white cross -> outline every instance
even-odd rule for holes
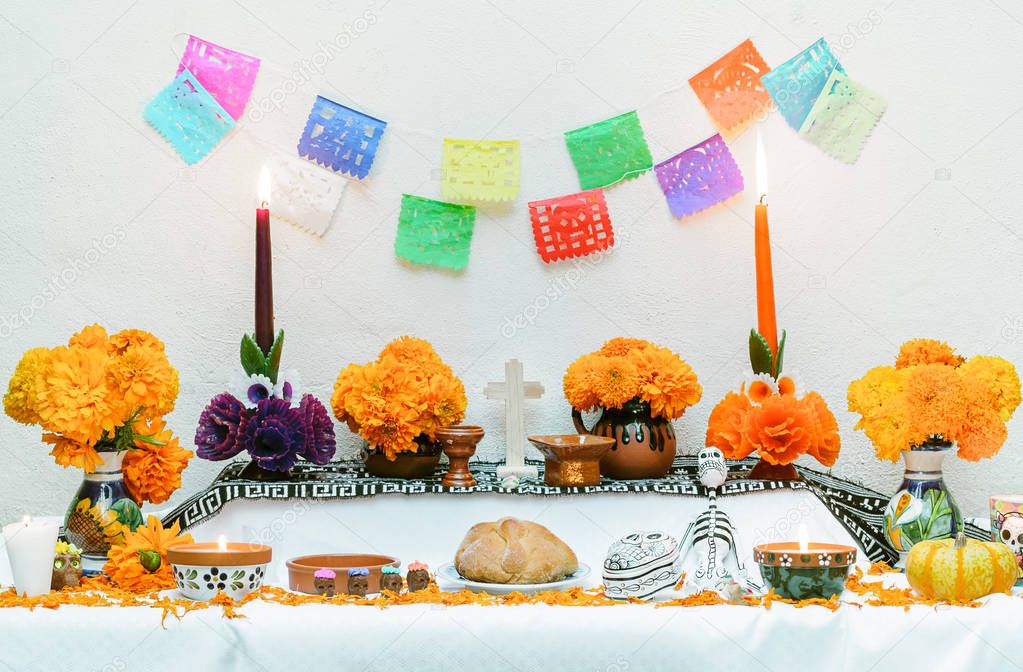
[[[497,468],[497,476],[502,479],[509,477],[538,477],[538,472],[534,466],[525,465],[524,456],[526,441],[523,412],[523,399],[539,399],[544,391],[542,383],[534,381],[523,381],[523,366],[516,358],[505,362],[505,382],[489,382],[484,389],[484,394],[488,399],[504,400],[506,407],[506,464]]]

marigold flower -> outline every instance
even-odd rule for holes
[[[995,411],[1003,422],[1008,421],[1021,402],[1020,379],[1013,365],[1001,357],[983,356],[974,356],[965,362],[958,370],[963,379],[968,403],[985,405]]]
[[[74,348],[98,349],[105,352],[108,345],[108,337],[105,328],[98,324],[94,324],[84,328],[69,339],[68,346]]]
[[[705,441],[707,445],[719,448],[728,459],[741,459],[746,457],[754,450],[754,446],[746,439],[742,431],[747,415],[753,407],[747,395],[729,391],[712,411],[708,420],[708,426]]]
[[[78,442],[62,436],[50,433],[44,433],[42,437],[43,442],[54,446],[49,455],[54,457],[57,464],[65,467],[79,467],[86,473],[94,473],[97,466],[102,462],[102,458],[91,445]]]
[[[38,423],[37,398],[45,383],[45,378],[50,366],[51,358],[50,350],[46,348],[34,348],[25,352],[18,364],[9,382],[8,389],[3,399],[4,409],[7,415],[19,423],[29,425]]]
[[[800,404],[806,408],[813,420],[812,429],[812,441],[808,449],[808,453],[823,465],[828,467],[833,466],[839,454],[840,448],[840,439],[837,422],[825,401],[817,392],[809,392],[800,400]]]
[[[191,534],[180,535],[180,526],[178,522],[166,529],[157,517],[149,516],[146,525],[139,526],[134,532],[125,531],[123,543],[112,547],[108,554],[108,559],[103,568],[104,573],[121,589],[133,592],[151,592],[175,588],[175,582],[172,570],[167,558],[168,549],[184,544],[192,543]],[[157,555],[159,562],[153,560]],[[143,564],[143,556],[147,560]]]
[[[808,451],[813,444],[813,427],[814,419],[811,414],[800,402],[790,395],[775,395],[765,400],[760,406],[754,406],[746,415],[742,431],[745,439],[765,462],[774,465],[784,465],[789,464]]]
[[[954,368],[941,364],[922,364],[910,369],[905,392],[906,403],[913,410],[910,414],[910,441],[915,445],[922,444],[931,437],[939,436],[949,441],[954,441],[962,425],[964,413],[962,380]]]
[[[969,461],[978,461],[982,458],[990,458],[998,452],[1007,438],[1007,429],[1004,422],[995,410],[980,406],[976,406],[969,409],[967,416],[956,439],[958,447],[957,455]]]
[[[629,338],[616,338],[609,341],[598,351],[580,357],[570,364],[563,379],[565,397],[576,411],[586,411],[596,407],[619,408],[632,399],[648,403],[653,416],[674,419],[680,417],[688,407],[698,402],[702,396],[702,389],[695,374],[689,365],[670,349],[657,346],[647,341]]]
[[[153,419],[148,424],[136,423],[133,431],[149,440],[136,439],[135,449],[127,451],[122,460],[122,470],[126,487],[137,502],[147,501],[157,505],[164,502],[181,486],[181,474],[193,455],[192,451],[181,448],[177,439],[167,427],[163,419]]]
[[[169,412],[173,409],[178,390],[178,373],[170,364],[163,351],[145,343],[130,344],[117,352],[110,363],[110,376],[113,386],[119,391],[129,409],[143,408],[147,415],[159,416]]]
[[[112,391],[107,378],[107,355],[95,349],[59,347],[51,350],[51,364],[47,372],[45,383],[37,394],[37,411],[40,418],[40,425],[46,430],[83,443],[96,443],[105,433],[112,436],[116,427],[124,422],[128,415],[125,400]]]
[[[902,369],[914,366],[929,364],[941,364],[955,368],[963,363],[964,358],[956,354],[953,348],[944,342],[933,339],[915,339],[906,342],[901,346],[896,362],[896,368]]]

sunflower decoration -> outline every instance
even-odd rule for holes
[[[140,503],[162,503],[181,485],[180,475],[193,453],[178,446],[178,441],[166,427],[163,416],[173,410],[178,392],[178,374],[165,355],[163,343],[149,332],[131,329],[109,335],[101,325],[91,325],[74,334],[66,344],[51,348],[33,348],[24,353],[11,378],[3,402],[6,414],[19,423],[41,427],[43,441],[57,465],[79,468],[86,473],[94,473],[111,454],[121,454],[126,491],[101,498],[91,491],[71,506],[65,523],[69,534],[87,554],[102,553],[141,523]]]
[[[634,399],[649,404],[652,417],[674,420],[682,416],[687,408],[697,403],[702,395],[702,389],[695,374],[689,364],[671,350],[642,339],[619,337],[606,342],[597,352],[583,355],[570,364],[563,378],[563,387],[566,398],[575,410],[581,412],[592,410],[598,407],[618,409]]]
[[[335,416],[364,438],[372,449],[393,460],[402,452],[417,452],[423,439],[433,440],[436,431],[442,427],[457,424],[464,418],[467,400],[462,382],[426,340],[405,336],[393,341],[384,347],[375,361],[362,365],[350,364],[340,372],[335,384],[331,405]]]
[[[126,532],[121,541],[110,549],[107,562],[103,567],[103,571],[115,585],[124,590],[141,593],[152,592],[174,588],[175,582],[172,570],[167,558],[168,549],[184,544],[193,543],[190,535],[180,535],[180,526],[177,522],[169,528],[164,528],[160,520],[154,516],[149,516],[146,524],[138,526],[134,532]]]
[[[816,392],[805,390],[797,377],[782,374],[785,332],[774,351],[756,330],[751,330],[749,345],[751,369],[737,391],[729,391],[710,413],[705,445],[717,447],[728,459],[741,459],[755,453],[761,458],[749,477],[790,480],[799,478],[793,464],[801,455],[808,455],[827,467],[834,466],[840,451],[840,441],[836,419],[822,396]]]
[[[1017,372],[1011,363],[1001,358],[981,355],[966,359],[945,342],[932,339],[915,339],[902,344],[893,366],[877,366],[850,384],[847,391],[848,408],[861,416],[854,428],[862,430],[872,442],[878,459],[897,461],[904,451],[930,442],[957,443],[959,457],[974,461],[997,454],[1007,437],[1006,423],[1021,402],[1021,385]]]

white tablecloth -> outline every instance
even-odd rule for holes
[[[1018,667],[1017,638],[1023,619],[1023,598],[996,595],[980,609],[915,607],[909,609],[844,606],[834,613],[818,607],[797,608],[779,603],[768,609],[734,606],[684,608],[631,605],[593,608],[532,605],[513,607],[406,606],[380,610],[372,607],[310,605],[292,608],[256,602],[242,608],[246,618],[227,620],[218,608],[190,613],[179,621],[169,616],[163,629],[160,610],[145,608],[0,609],[0,670],[176,671],[377,670],[582,670],[604,672],[695,669],[756,670],[818,669],[831,671],[968,669],[973,670],[1012,670]],[[223,533],[234,539],[260,538],[273,544],[276,556],[270,582],[285,585],[284,559],[302,553],[368,550],[394,554],[406,562],[417,558],[435,565],[449,560],[466,528],[476,522],[511,514],[544,523],[565,539],[596,572],[588,584],[599,584],[599,567],[609,540],[634,529],[664,528],[681,534],[682,525],[704,505],[699,499],[640,494],[542,498],[486,496],[392,496],[311,504],[303,501],[236,502],[192,534],[201,540]],[[806,523],[813,538],[852,543],[849,537],[812,494],[787,491],[724,498],[719,503],[738,521],[746,561],[753,542],[792,538],[797,524]],[[6,560],[0,556],[0,583],[10,580]]]

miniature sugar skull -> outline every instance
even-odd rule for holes
[[[334,597],[336,590],[336,572],[326,568],[321,568],[314,573],[313,586],[317,594],[324,595],[328,597]]]
[[[368,591],[368,569],[364,568],[354,568],[348,570],[348,579],[347,594],[365,597]]]
[[[705,486],[709,488],[716,488],[721,486],[725,482],[727,475],[727,466],[722,451],[715,447],[706,447],[698,453],[698,474],[700,482]]]
[[[609,547],[603,566],[603,574],[605,594],[614,599],[625,599],[631,597],[643,599],[651,597],[656,593],[674,585],[680,577],[680,569],[677,562],[679,547],[674,538],[660,531],[641,532],[625,535]]]
[[[428,565],[417,561],[409,564],[407,576],[408,587],[409,591],[415,591],[422,590],[428,587],[430,583],[430,577]]]
[[[403,585],[403,581],[398,568],[391,566],[384,566],[381,571],[380,591],[387,590],[397,593],[401,592]]]
[[[997,524],[997,538],[1012,549],[1017,558],[1018,563],[1023,559],[1023,514],[1016,512],[1011,512],[1007,514],[998,513]]]
[[[80,585],[82,576],[81,551],[74,544],[58,541],[56,547],[51,578],[51,590],[60,590],[66,586],[71,587],[76,587]]]

